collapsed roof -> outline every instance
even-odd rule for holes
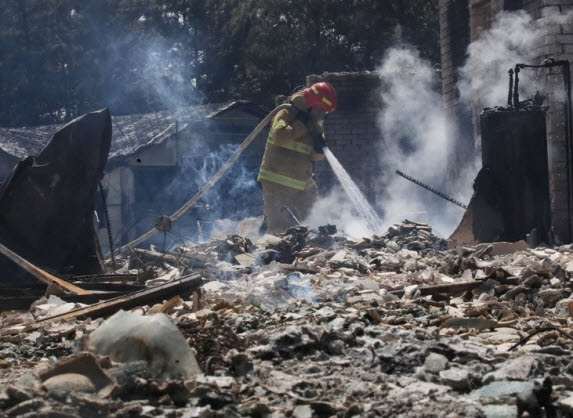
[[[122,160],[150,146],[161,143],[178,129],[210,119],[217,117],[226,112],[239,108],[260,118],[265,117],[267,113],[263,108],[249,101],[234,101],[230,102],[199,105],[182,108],[175,111],[169,110],[151,113],[120,116],[113,116],[112,142],[107,165],[116,165]],[[32,155],[37,155],[43,147],[47,144],[54,133],[65,124],[55,124],[46,126],[11,128],[0,128],[0,150],[18,159],[22,159]],[[179,124],[177,128],[175,122]]]

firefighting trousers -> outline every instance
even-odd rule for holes
[[[274,234],[285,232],[288,228],[290,223],[295,223],[291,216],[285,207],[291,210],[301,223],[310,213],[312,207],[318,198],[317,186],[313,183],[308,189],[301,191],[290,188],[272,182],[261,180],[263,190],[264,212],[267,224],[267,233]]]

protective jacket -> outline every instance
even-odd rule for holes
[[[276,114],[271,127],[257,181],[266,181],[282,185],[282,186],[301,191],[314,187],[313,177],[313,161],[324,159],[324,154],[318,154],[314,151],[312,133],[318,133],[323,134],[323,128],[321,124],[311,119],[306,124],[297,119],[297,111],[283,109]],[[294,107],[300,111],[309,111],[303,92],[299,92],[292,96],[291,101]]]

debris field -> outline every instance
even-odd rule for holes
[[[0,417],[361,417],[464,417],[573,416],[573,302],[571,284],[573,273],[573,246],[529,248],[525,242],[484,244],[448,249],[446,241],[435,236],[428,225],[404,220],[379,236],[355,240],[344,237],[331,224],[314,230],[299,225],[278,236],[266,235],[255,241],[235,235],[202,244],[181,246],[167,253],[138,249],[115,260],[128,285],[140,285],[135,298],[122,296],[102,303],[74,301],[50,290],[27,310],[0,312]]]

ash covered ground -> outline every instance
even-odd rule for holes
[[[427,225],[406,221],[389,229],[384,235],[353,241],[337,234],[332,226],[313,230],[298,226],[279,236],[265,236],[254,242],[236,235],[204,244],[179,247],[166,256],[155,251],[136,251],[121,260],[123,272],[136,270],[149,287],[171,281],[198,270],[204,279],[201,301],[185,296],[131,309],[140,319],[165,315],[177,328],[145,348],[132,341],[121,343],[94,336],[110,319],[72,319],[40,323],[36,321],[79,307],[52,295],[36,302],[28,312],[2,312],[0,319],[0,417],[235,417],[378,417],[478,417],[569,416],[573,413],[572,318],[571,277],[573,273],[572,246],[528,248],[524,243],[496,243],[450,249]],[[179,364],[189,346],[194,361]],[[121,334],[122,324],[110,326]],[[149,323],[147,330],[160,329]]]

